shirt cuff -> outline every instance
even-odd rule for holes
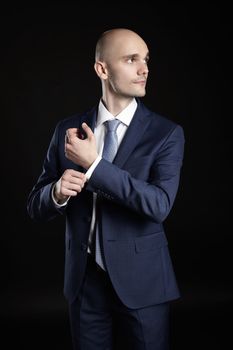
[[[89,168],[85,174],[85,175],[88,181],[90,179],[92,174],[102,158],[101,156],[98,156],[91,166]]]
[[[57,202],[54,196],[54,192],[56,184],[57,183],[55,183],[52,188],[51,194],[53,201],[56,206],[57,207],[61,207],[66,206],[70,198],[70,197],[63,203],[61,204]]]

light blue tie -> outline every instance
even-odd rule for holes
[[[121,123],[120,120],[114,119],[113,120],[109,120],[105,122],[105,124],[107,131],[105,138],[104,145],[104,147],[102,155],[103,158],[111,162],[113,161],[117,152],[118,146],[118,140],[116,130],[120,123]],[[96,227],[96,231],[95,252],[95,259],[97,264],[105,270],[102,254],[102,250],[100,242],[100,236],[98,227],[98,223],[97,223]]]
[[[109,120],[105,122],[106,130],[107,128],[107,133],[105,137],[103,153],[102,152],[102,157],[107,160],[111,162],[112,162],[117,152],[118,146],[118,140],[116,130],[120,123],[120,120],[114,119],[113,120]]]

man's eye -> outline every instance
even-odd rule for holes
[[[134,63],[132,62],[136,60],[133,58],[129,58],[127,61],[127,63]]]

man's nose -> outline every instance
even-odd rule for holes
[[[138,70],[138,71],[140,75],[142,74],[144,75],[148,74],[149,71],[148,66],[146,62],[141,62],[139,67]]]

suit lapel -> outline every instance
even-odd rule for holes
[[[139,105],[125,135],[119,148],[116,156],[113,162],[115,164],[120,167],[122,167],[127,160],[130,155],[140,141],[143,135],[148,127],[150,123],[150,118],[148,117],[150,112],[144,107],[142,105],[139,101]]]
[[[94,108],[85,114],[81,117],[81,123],[79,124],[82,124],[82,122],[85,122],[92,130],[94,133],[94,130],[96,123],[97,116],[98,106],[95,106]]]

